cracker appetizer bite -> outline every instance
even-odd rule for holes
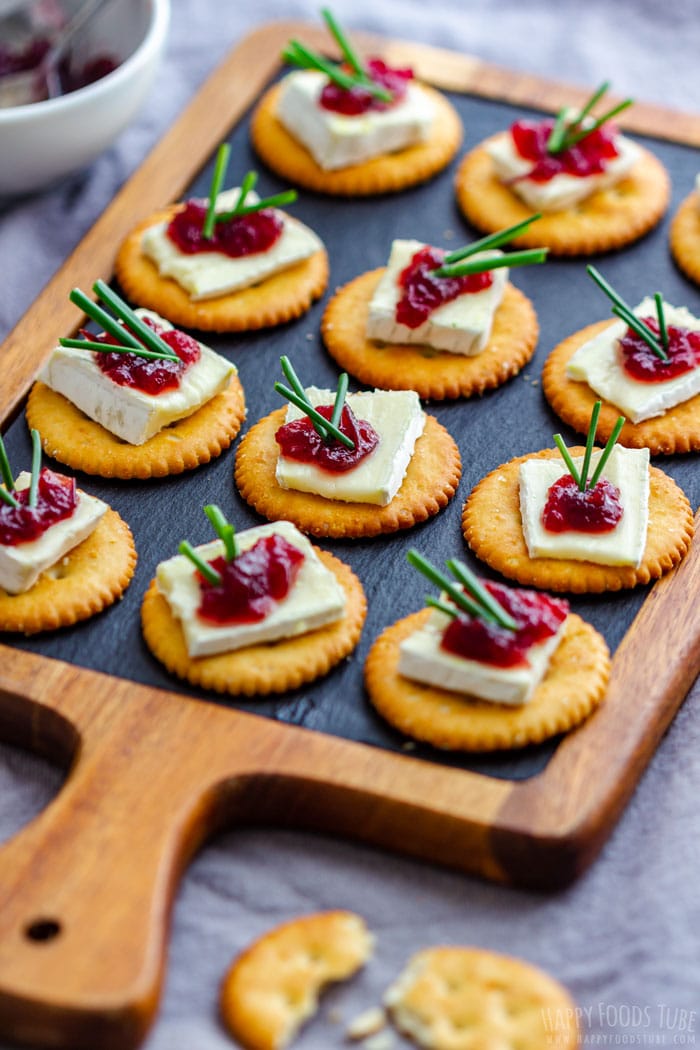
[[[76,488],[74,479],[41,467],[41,440],[38,431],[32,430],[32,470],[13,477],[4,445],[0,437],[0,610],[0,631],[30,634],[69,626],[98,613],[121,597],[135,572],[136,553],[130,528],[106,503]]]
[[[368,537],[412,527],[438,513],[454,495],[461,475],[461,460],[457,444],[433,416],[426,416],[414,391],[364,391],[347,395],[348,376],[342,373],[336,392],[302,385],[289,360],[283,356],[281,365],[290,387],[277,383],[274,388],[291,403],[287,409],[278,409],[254,425],[243,438],[236,454],[235,479],[241,495],[256,511],[271,520],[287,519],[311,535],[338,538]]]
[[[114,272],[128,298],[163,315],[175,324],[204,331],[228,332],[253,330],[281,324],[301,316],[324,291],[328,280],[328,259],[322,241],[310,228],[280,208],[296,200],[296,191],[290,190],[260,199],[253,189],[258,177],[255,171],[247,172],[241,185],[222,192],[231,149],[225,143],[219,148],[208,199],[190,199],[155,213],[138,224],[119,249]]]
[[[172,673],[194,685],[233,695],[257,696],[288,691],[321,677],[352,652],[358,642],[366,614],[366,602],[360,581],[345,563],[315,547],[288,520],[262,525],[236,534],[216,504],[204,508],[218,539],[194,549],[186,540],[179,545],[179,554],[160,563],[142,604],[142,622],[145,641],[156,658]]]
[[[694,517],[687,497],[668,475],[649,464],[649,450],[624,448],[615,443],[624,421],[621,416],[603,451],[594,449],[594,440],[601,404],[597,401],[592,414],[585,448],[566,448],[560,434],[554,437],[556,448],[518,457],[496,469],[478,483],[464,505],[462,523],[465,539],[475,554],[493,569],[521,583],[550,590],[577,593],[594,593],[646,584],[673,568],[687,554],[694,531]]]
[[[529,299],[508,281],[509,267],[544,262],[547,249],[533,249],[505,254],[499,250],[537,219],[536,214],[509,228],[449,253],[418,241],[394,240],[387,267],[362,274],[337,292],[324,311],[321,329],[327,351],[340,366],[365,383],[386,389],[415,390],[422,398],[441,399],[467,397],[495,388],[520,371],[534,353],[539,332],[537,317]]]
[[[387,628],[370,648],[365,665],[365,682],[372,704],[384,718],[403,733],[439,748],[472,751],[515,748],[539,742],[581,723],[602,699],[609,678],[610,660],[606,643],[595,629],[569,610],[568,602],[532,591],[515,590],[502,584],[480,581],[461,560],[452,559],[446,564],[454,579],[441,572],[416,550],[409,551],[408,561],[442,590],[439,598],[427,597],[428,608],[408,616]]]
[[[591,112],[609,88],[607,81],[598,88],[580,111],[563,108],[555,118],[516,121],[510,128],[487,139],[463,158],[457,173],[455,186],[458,205],[469,222],[479,230],[490,231],[520,219],[533,209],[545,213],[531,229],[523,232],[516,242],[519,246],[546,245],[556,256],[586,255],[617,249],[639,239],[660,221],[669,203],[670,181],[664,166],[651,152],[617,132],[611,119],[633,102],[628,98],[596,119]]]
[[[27,422],[41,432],[45,453],[77,470],[109,478],[144,479],[179,473],[210,461],[228,448],[238,432],[245,416],[245,398],[234,365],[157,315],[141,309],[133,311],[101,280],[93,286],[97,296],[115,312],[113,316],[75,288],[69,298],[104,330],[96,336],[82,328],[80,339],[62,338],[30,391],[26,411]]]
[[[611,300],[617,321],[595,323],[568,337],[553,350],[545,364],[542,377],[543,392],[556,414],[576,430],[585,433],[596,398],[603,400],[595,434],[601,442],[608,439],[621,412],[625,422],[619,434],[620,443],[631,448],[648,448],[653,455],[683,453],[700,449],[700,320],[684,307],[674,307],[665,302],[660,293],[646,297],[632,310],[594,267],[587,266],[588,273]]]
[[[671,253],[676,263],[686,276],[697,284],[700,284],[700,174],[697,175],[694,190],[680,204],[673,218],[670,229],[669,240]]]
[[[442,94],[414,80],[412,69],[392,69],[380,58],[361,59],[329,10],[322,15],[344,59],[340,65],[329,61],[297,40],[290,41],[281,57],[298,68],[266,93],[253,114],[251,133],[254,148],[268,167],[292,183],[324,194],[360,196],[394,192],[425,181],[448,166],[462,141],[462,125],[456,111]]]

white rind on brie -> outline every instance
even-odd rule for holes
[[[385,110],[369,111],[363,114],[348,116],[320,107],[319,98],[328,78],[323,73],[312,71],[294,71],[284,79],[276,114],[282,124],[311,154],[318,165],[325,170],[336,170],[425,141],[430,135],[434,118],[434,106],[428,95],[415,83],[409,83],[404,99]]]
[[[185,555],[177,555],[159,564],[156,573],[158,588],[166,599],[173,615],[180,621],[190,657],[203,657],[303,634],[340,619],[345,615],[346,594],[332,572],[322,564],[309,540],[288,521],[277,521],[237,533],[236,538],[240,552],[249,549],[260,539],[275,534],[280,535],[304,553],[304,560],[290,591],[263,620],[256,623],[234,624],[215,624],[200,618],[196,612],[202,599],[194,565]],[[195,548],[202,558],[209,562],[225,552],[220,539]]]
[[[573,559],[614,566],[638,566],[643,556],[647,538],[649,490],[649,449],[628,449],[616,444],[603,470],[603,476],[619,489],[623,516],[612,531],[604,533],[573,531],[557,533],[546,530],[541,520],[550,486],[569,471],[561,458],[525,460],[520,467],[520,512],[525,541],[530,558]],[[590,475],[594,472],[602,451],[592,453]],[[583,457],[572,457],[575,465],[580,469]]]
[[[392,246],[388,265],[370,301],[366,330],[367,337],[375,341],[404,344],[418,344],[457,354],[472,356],[484,351],[490,337],[494,315],[503,297],[509,271],[507,267],[497,268],[492,271],[492,284],[480,292],[463,294],[433,310],[425,321],[416,328],[411,328],[396,321],[396,308],[402,293],[399,283],[400,274],[409,264],[416,253],[427,246],[418,240],[394,240]],[[477,253],[472,258],[476,259],[491,255],[497,257],[503,254],[500,250],[486,253]]]
[[[314,493],[333,500],[374,504],[381,506],[387,505],[400,489],[417,441],[425,427],[425,416],[415,391],[390,391],[376,390],[348,394],[346,401],[358,419],[367,420],[379,434],[379,443],[372,452],[353,469],[340,473],[334,473],[279,455],[276,470],[276,480],[282,488]],[[335,392],[310,386],[305,392],[314,407],[333,404]],[[286,422],[301,418],[305,413],[291,404],[287,408]]]
[[[438,610],[433,610],[427,622],[400,643],[398,672],[407,678],[479,699],[510,705],[521,705],[527,703],[546,672],[552,655],[559,644],[566,624],[565,619],[558,631],[544,642],[531,646],[526,655],[527,663],[506,669],[457,655],[443,649],[439,646],[450,617]]]
[[[619,362],[618,342],[627,332],[627,324],[619,319],[577,349],[567,365],[567,378],[584,382],[598,395],[615,406],[634,424],[661,415],[666,411],[700,393],[700,366],[674,378],[653,382],[641,382],[628,376]],[[700,321],[686,307],[674,307],[663,302],[663,311],[667,324],[700,332]],[[647,296],[633,311],[637,317],[656,318],[655,300]]]
[[[236,370],[235,366],[200,342],[201,358],[185,370],[178,387],[154,395],[116,383],[98,368],[93,351],[57,346],[38,377],[42,382],[65,397],[86,415],[122,440],[133,445],[141,445],[165,427],[192,414],[228,386]],[[140,317],[150,316],[161,328],[172,329],[172,325],[156,314],[143,310],[135,310]]]
[[[532,170],[533,162],[522,157],[516,150],[510,131],[504,131],[486,142],[485,148],[493,163],[499,180],[504,183],[533,210],[548,212],[570,209],[597,191],[614,185],[629,173],[641,155],[640,146],[624,136],[616,135],[614,140],[619,156],[606,160],[604,172],[586,176],[575,176],[562,173],[545,182],[538,182],[525,176]]]
[[[49,570],[67,554],[93,532],[108,509],[108,504],[76,488],[77,503],[73,513],[68,517],[52,525],[38,538],[12,546],[0,545],[0,587],[10,594],[18,594],[29,590],[36,582],[41,574]],[[15,490],[20,491],[29,487],[32,474],[23,471],[15,481]]]
[[[218,251],[210,251],[192,254],[182,253],[167,234],[168,222],[159,223],[146,229],[142,237],[141,246],[143,253],[157,266],[160,276],[173,278],[187,293],[193,302],[213,298],[250,287],[309,258],[324,247],[320,238],[307,226],[283,212],[276,209],[276,213],[283,222],[283,228],[279,238],[268,250],[234,258]],[[231,211],[238,200],[239,188],[234,188],[217,195],[216,212]],[[257,203],[259,196],[252,191],[246,196],[247,203]]]

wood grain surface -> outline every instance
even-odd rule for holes
[[[46,810],[0,850],[0,1035],[37,1046],[126,1050],[139,1044],[153,1018],[160,994],[171,905],[181,871],[196,849],[216,828],[237,823],[269,823],[333,832],[500,881],[544,888],[566,885],[594,859],[700,667],[700,557],[697,543],[679,568],[654,587],[615,656],[607,701],[586,724],[566,737],[540,775],[515,783],[421,761],[120,680],[0,646],[0,731],[4,739],[63,761],[68,770],[65,786]],[[325,47],[325,33],[305,26],[281,22],[252,33],[223,63],[45,289],[3,346],[4,381],[0,393],[0,416],[6,423],[20,408],[34,376],[57,339],[79,325],[66,291],[111,276],[116,245],[143,215],[177,198],[277,69],[280,47],[293,34]],[[393,59],[414,63],[420,75],[440,86],[553,110],[583,96],[579,91],[486,66],[471,57],[399,42],[374,44]],[[637,105],[624,122],[629,128],[700,146],[698,119]],[[672,657],[658,644],[670,621],[678,643]]]

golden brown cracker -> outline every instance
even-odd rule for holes
[[[700,284],[700,194],[693,192],[682,201],[670,224],[669,241],[671,253],[679,268],[696,284]]]
[[[137,558],[133,538],[129,527],[114,510],[108,509],[92,533],[68,553],[54,566],[46,570],[29,590],[21,594],[12,595],[0,588],[0,631],[30,634],[66,627],[95,615],[120,598],[133,576]]]
[[[143,232],[149,227],[171,219],[184,205],[178,204],[151,215],[136,226],[119,248],[115,263],[115,274],[126,296],[141,307],[152,309],[175,325],[205,331],[228,332],[253,330],[285,323],[302,315],[325,290],[328,282],[328,259],[325,249],[317,251],[310,257],[250,287],[199,301],[193,301],[188,294],[173,278],[161,276],[155,263],[140,251]]]
[[[421,88],[431,99],[435,108],[435,122],[429,138],[424,142],[333,171],[326,171],[319,166],[305,147],[298,142],[278,120],[276,114],[281,85],[277,84],[268,90],[257,106],[251,122],[251,136],[255,150],[268,167],[290,183],[321,193],[343,196],[364,196],[395,192],[426,181],[446,167],[457,152],[462,140],[462,124],[456,110],[441,93],[423,84]]]
[[[385,994],[385,1003],[397,1028],[427,1050],[545,1050],[549,1046],[570,1050],[578,1046],[580,1037],[576,1008],[567,990],[544,971],[523,960],[479,948],[450,945],[427,948],[415,954],[405,969]]]
[[[428,620],[432,610],[425,608],[388,627],[373,643],[365,662],[365,682],[372,704],[389,723],[403,733],[442,749],[478,752],[517,748],[542,741],[577,726],[602,700],[609,676],[610,660],[606,643],[594,628],[574,614],[569,614],[562,639],[553,656],[546,674],[527,703],[519,705],[493,703],[412,680],[400,674],[398,668],[400,643]]]
[[[301,1026],[317,1010],[319,994],[327,984],[349,978],[366,963],[372,952],[373,939],[361,917],[349,911],[330,911],[305,916],[280,925],[259,938],[235,960],[224,978],[220,995],[221,1014],[227,1029],[245,1050],[280,1050],[288,1045]]]
[[[640,158],[628,175],[614,186],[599,190],[572,208],[545,214],[510,243],[514,247],[549,247],[552,254],[567,256],[589,255],[618,249],[639,239],[660,221],[668,206],[670,195],[670,181],[665,167],[650,151],[643,149]],[[458,205],[468,221],[481,232],[495,232],[528,218],[534,211],[497,177],[493,162],[483,142],[464,157],[456,174],[455,187]]]
[[[650,467],[649,518],[646,547],[639,567],[601,565],[592,562],[551,558],[529,558],[522,529],[519,498],[519,470],[521,462],[534,458],[561,458],[558,449],[545,450],[513,459],[490,473],[473,489],[463,508],[462,525],[466,541],[477,556],[498,572],[522,584],[550,590],[577,593],[595,593],[618,590],[648,583],[674,567],[688,551],[694,530],[694,518],[686,496],[673,480],[658,468]],[[584,455],[584,447],[573,447],[568,450],[573,458]],[[562,460],[562,474],[567,472]]]
[[[285,423],[286,411],[284,407],[263,418],[244,435],[236,453],[235,480],[241,495],[260,514],[272,521],[283,519],[291,521],[302,531],[316,536],[338,538],[364,538],[408,528],[437,514],[454,495],[461,475],[461,458],[456,443],[434,417],[427,415],[424,432],[418,439],[401,487],[387,506],[333,500],[311,493],[284,489],[277,483],[275,474],[279,451],[275,433]]]
[[[196,686],[232,695],[260,696],[294,689],[325,674],[353,651],[359,639],[366,614],[366,602],[362,585],[349,567],[329,553],[315,548],[320,560],[335,576],[346,594],[346,610],[342,619],[302,635],[267,643],[261,643],[211,656],[193,658],[189,656],[181,627],[154,579],[145,595],[142,608],[142,624],[145,641],[152,652],[170,672]]]
[[[587,434],[594,405],[601,398],[585,382],[569,378],[566,371],[570,359],[579,348],[616,321],[612,320],[592,324],[568,337],[553,350],[545,362],[542,375],[543,392],[555,413],[565,422],[582,434]],[[700,395],[696,395],[658,416],[635,424],[626,420],[618,439],[620,444],[630,448],[649,448],[652,455],[684,453],[700,449]],[[596,431],[596,440],[603,446],[610,436],[621,413],[617,407],[603,400]]]
[[[499,386],[520,371],[534,354],[539,332],[537,317],[530,300],[510,283],[506,285],[503,299],[494,316],[491,338],[486,348],[479,355],[469,356],[412,345],[380,343],[368,339],[365,333],[370,300],[385,270],[381,268],[361,275],[340,289],[326,306],[321,325],[323,340],[329,353],[340,366],[366,385],[389,389],[413,389],[422,397],[436,400],[471,396]]]
[[[191,415],[164,428],[142,445],[132,445],[122,440],[89,418],[66,398],[39,381],[31,388],[26,409],[27,424],[41,433],[43,450],[47,455],[76,470],[108,478],[147,479],[177,474],[209,462],[228,448],[238,433],[245,417],[245,402],[243,390],[238,377],[234,374],[228,387]]]

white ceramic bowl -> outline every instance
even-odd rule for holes
[[[13,195],[45,188],[69,173],[85,166],[97,157],[128,124],[143,101],[150,87],[164,49],[170,13],[170,0],[114,0],[91,23],[80,43],[80,54],[88,57],[104,51],[114,56],[120,63],[116,69],[92,84],[60,97],[25,105],[0,109],[0,195]]]

